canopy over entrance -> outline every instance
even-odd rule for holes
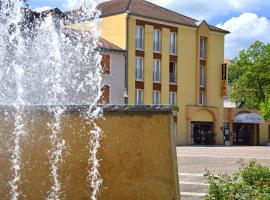
[[[242,113],[240,114],[239,114],[235,116],[233,121],[236,123],[242,123],[257,124],[264,123],[264,121],[263,117],[255,113]]]

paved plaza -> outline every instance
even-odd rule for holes
[[[266,166],[270,167],[270,147],[255,147],[251,146],[237,147],[228,147],[220,146],[222,147],[212,146],[207,147],[195,146],[188,147],[177,147],[178,167],[180,186],[181,196],[181,200],[197,200],[204,199],[208,189],[208,185],[203,175],[206,169],[210,170],[213,174],[227,173],[232,174],[237,170],[239,166],[239,162],[241,158],[245,160],[252,160],[256,159],[262,164]]]

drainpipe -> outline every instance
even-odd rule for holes
[[[127,96],[126,98],[125,96],[125,104],[128,104],[128,93],[129,95],[128,91],[129,93],[128,88],[128,53],[129,41],[128,43],[129,39],[129,24],[130,14],[128,10],[127,12],[126,27],[126,44],[125,59],[125,88]]]

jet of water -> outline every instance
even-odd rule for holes
[[[99,20],[99,13],[96,9],[97,3],[93,0],[81,0],[73,1],[73,5],[77,8],[77,14],[73,16],[73,22],[79,22],[83,21],[88,27],[89,32],[70,29],[65,29],[65,17],[58,9],[34,14],[29,9],[22,9],[23,4],[23,0],[1,0],[0,15],[0,104],[5,105],[10,105],[14,107],[14,119],[13,144],[11,148],[11,158],[13,178],[10,182],[10,192],[12,200],[17,200],[20,195],[19,186],[21,179],[21,149],[20,140],[27,132],[24,120],[24,112],[25,106],[44,105],[48,105],[48,110],[53,116],[51,123],[49,125],[51,132],[50,136],[51,146],[49,153],[52,183],[51,189],[48,193],[48,199],[55,200],[61,199],[61,185],[58,173],[59,167],[61,167],[62,155],[65,148],[65,142],[59,134],[61,131],[61,121],[66,109],[67,105],[88,105],[88,109],[81,114],[86,118],[93,128],[89,133],[89,174],[88,179],[90,183],[91,199],[96,200],[99,188],[102,182],[98,169],[99,163],[97,156],[97,152],[100,146],[101,130],[97,125],[95,121],[102,113],[101,109],[96,106],[101,95],[101,79],[100,58],[97,48],[99,34],[97,27]]]

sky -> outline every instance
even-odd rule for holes
[[[214,25],[232,32],[225,37],[225,57],[231,59],[237,56],[242,49],[248,48],[251,44],[257,40],[267,43],[270,43],[270,0],[148,0],[154,3],[188,16],[200,20],[206,20],[208,24]],[[63,10],[69,10],[73,3],[81,0],[29,0],[28,2],[31,8],[44,10],[42,9],[57,7]]]

